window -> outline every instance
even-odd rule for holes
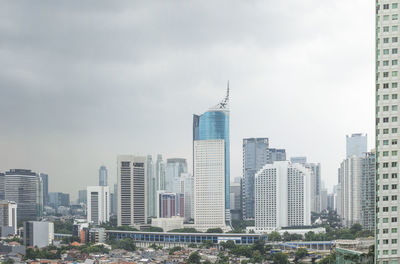
[[[394,43],[398,42],[398,37],[392,37],[392,43]]]
[[[397,156],[397,153],[399,152],[395,151],[392,151],[392,156]]]
[[[392,184],[392,189],[397,189],[397,184]]]
[[[389,83],[384,83],[383,86],[384,89],[389,88]]]
[[[383,129],[383,134],[389,134],[389,129]]]
[[[388,190],[389,189],[389,185],[383,185],[383,190]]]
[[[383,156],[385,157],[389,156],[389,151],[383,151]]]
[[[383,66],[389,66],[389,62],[390,61],[387,60],[383,61]],[[379,63],[378,61],[378,65],[379,67]]]
[[[391,210],[394,212],[398,211],[397,210],[397,206],[392,206]]]
[[[398,76],[398,72],[396,71],[392,71],[392,77],[397,77]]]
[[[398,118],[395,116],[393,117],[392,118],[392,122],[397,122]],[[396,143],[397,145],[397,140]],[[392,144],[393,144],[393,143],[392,142]]]
[[[383,140],[383,145],[389,145],[389,140]]]
[[[397,173],[392,173],[392,175],[391,175],[393,179],[396,178],[397,178]]]
[[[388,196],[383,196],[382,199],[384,201],[388,201],[388,199],[389,201]]]
[[[397,195],[392,195],[392,201],[396,201],[397,199]]]
[[[383,106],[383,111],[389,111],[389,106]]]
[[[389,19],[389,15],[384,15],[383,18],[384,21],[388,21]]]
[[[383,77],[385,78],[389,77],[389,72],[383,72]]]
[[[385,43],[389,43],[389,38],[384,38],[383,41]]]
[[[392,88],[397,88],[398,87],[398,83],[392,83]]]
[[[392,9],[394,9],[398,8],[398,3],[392,3]]]
[[[386,229],[383,229],[383,234],[385,234],[389,233],[389,231],[386,227]]]
[[[389,222],[388,218],[383,218],[383,223],[388,223]]]
[[[389,240],[388,239],[384,239],[382,240],[383,244],[389,244]]]
[[[389,32],[389,26],[384,26],[383,28],[383,32]]]
[[[383,7],[383,9],[389,9],[389,4],[384,4]]]
[[[393,233],[397,233],[397,228],[392,228],[391,231]]]
[[[391,222],[397,222],[397,217],[392,217]]]
[[[392,111],[397,111],[398,110],[398,106],[396,105],[392,105]]]
[[[382,208],[383,212],[389,212],[389,207],[384,207]]]
[[[397,133],[397,128],[392,128],[392,133]]]
[[[398,98],[397,94],[392,94],[392,99],[397,99]]]
[[[392,164],[392,167],[397,167],[397,162],[392,162],[391,166]]]
[[[392,32],[397,32],[398,30],[398,26],[396,25],[397,26],[392,26]]]
[[[384,162],[383,164],[383,168],[388,168],[389,167],[389,163],[388,162]]]
[[[383,95],[383,100],[389,100],[389,95]]]
[[[398,65],[398,60],[392,60],[392,65]]]
[[[388,55],[389,53],[389,49],[383,49],[383,53],[384,55]]]
[[[393,14],[392,16],[392,20],[398,20],[398,14]]]

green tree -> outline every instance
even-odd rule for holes
[[[173,255],[175,251],[176,252],[182,250],[182,247],[178,246],[176,246],[170,249],[169,250],[169,255]]]
[[[236,245],[234,241],[233,240],[229,240],[225,242],[221,242],[220,245],[222,247],[225,249],[232,249],[236,247]]]
[[[187,263],[188,264],[200,264],[201,257],[200,256],[198,252],[196,251],[192,253],[191,253],[188,258]]]
[[[289,263],[288,258],[288,256],[282,253],[278,252],[279,253],[274,253],[272,259],[273,259],[273,263],[276,264],[287,264]]]
[[[297,249],[295,253],[295,257],[294,262],[296,262],[296,263],[302,259],[307,256],[308,252],[306,248],[300,248],[298,249]]]
[[[352,225],[350,229],[353,234],[355,234],[360,231],[362,230],[362,228],[361,224],[357,223],[356,223]]]
[[[210,240],[206,240],[202,242],[201,247],[209,249],[210,248],[214,246],[213,242]]]
[[[125,238],[118,241],[114,244],[112,246],[113,249],[123,249],[129,251],[136,251],[137,249],[136,245],[135,244],[133,239],[129,238]]]
[[[282,240],[281,236],[278,232],[274,231],[270,233],[267,237],[269,241],[280,241]]]
[[[220,228],[210,228],[205,232],[208,233],[223,233],[223,230]]]
[[[182,228],[180,229],[174,229],[167,232],[174,233],[202,233],[194,228]]]
[[[197,248],[197,245],[193,243],[190,243],[188,246],[188,248]]]

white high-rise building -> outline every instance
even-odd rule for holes
[[[108,186],[88,186],[87,189],[87,216],[88,222],[92,222],[93,224],[98,225],[109,221],[110,211],[110,194]]]
[[[225,143],[223,139],[219,139],[217,140],[195,140],[194,143],[194,222],[197,229],[201,231],[204,231],[210,228],[221,228],[226,229],[225,220]]]
[[[376,263],[383,264],[389,264],[400,263],[400,212],[399,203],[400,195],[399,176],[400,156],[399,129],[399,110],[398,108],[400,96],[399,91],[399,48],[400,34],[399,27],[400,5],[399,1],[387,0],[375,0],[376,20],[376,80],[375,85],[376,97],[376,166],[377,170],[376,177],[376,210],[377,214],[376,219],[376,226],[377,242],[375,251],[377,256]]]
[[[118,218],[117,222],[119,226],[124,225],[133,226],[137,226],[142,224],[146,224],[147,207],[146,204],[146,156],[119,155],[117,160],[118,160],[117,168],[118,172]]]
[[[0,237],[4,237],[8,235],[13,235],[17,234],[17,205],[15,202],[11,201],[4,200],[0,200]]]
[[[256,232],[269,232],[283,227],[294,226],[306,226],[311,224],[311,176],[312,172],[302,164],[292,163],[285,161],[277,161],[272,164],[268,164],[258,171],[255,177],[255,226]]]

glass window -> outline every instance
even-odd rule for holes
[[[389,62],[390,61],[387,60],[383,61],[383,66],[389,66]],[[379,65],[378,64],[378,66],[379,66]]]
[[[394,43],[398,42],[398,37],[392,37],[392,43]]]
[[[392,65],[398,65],[398,60],[392,60]]]
[[[383,140],[383,145],[389,145],[389,140]]]
[[[389,32],[389,26],[384,26],[383,28],[383,32]]]
[[[391,210],[393,211],[397,211],[397,206],[392,206]]]
[[[398,87],[398,83],[392,83],[392,88],[397,88]]]
[[[392,54],[397,54],[398,53],[398,49],[397,48],[393,48],[392,50]]]
[[[398,14],[393,14],[392,16],[392,20],[398,20]]]
[[[392,26],[392,32],[397,32],[398,30],[398,26],[396,25],[397,26]]]
[[[384,4],[383,7],[383,9],[389,9],[389,4]]]
[[[392,71],[392,77],[397,77],[398,76],[398,72],[396,71]]]
[[[395,116],[396,117],[392,117],[392,122],[397,122],[398,118]],[[397,141],[396,142],[397,144]]]
[[[389,43],[389,38],[384,38],[383,41],[383,43]]]
[[[389,53],[389,49],[383,49],[383,53],[384,55],[388,55]]]
[[[384,21],[388,21],[389,19],[389,15],[384,15],[383,18]]]
[[[398,8],[398,3],[392,3],[392,8],[394,9]]]
[[[392,111],[397,111],[398,110],[398,106],[396,105],[392,105]]]
[[[392,151],[392,156],[397,156],[397,151]]]
[[[396,94],[392,94],[392,99],[397,99],[398,97],[398,95]]]
[[[389,72],[383,72],[383,77],[385,78],[389,77]]]

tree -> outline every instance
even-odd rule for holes
[[[120,240],[116,242],[116,243],[112,245],[113,249],[123,249],[129,251],[136,251],[137,248],[135,244],[133,239],[129,238],[125,238],[125,239]]]
[[[232,249],[236,247],[236,245],[234,241],[233,240],[229,240],[225,242],[221,242],[220,245],[222,247],[225,249]]]
[[[261,253],[262,253],[266,250],[264,249],[265,243],[266,242],[262,239],[258,239],[258,241],[257,239],[253,245],[251,245],[251,249],[254,251],[258,251],[257,250]]]
[[[187,263],[188,264],[200,264],[201,257],[200,256],[198,252],[196,251],[192,253],[191,253],[188,258]]]
[[[355,234],[360,231],[362,230],[362,228],[361,224],[357,223],[356,223],[352,225],[350,229],[353,234]]]
[[[176,252],[182,250],[182,247],[178,246],[176,246],[170,249],[169,250],[169,255],[173,255],[175,251]]]
[[[197,245],[193,243],[190,243],[188,246],[188,248],[197,248]]]
[[[213,247],[214,244],[213,243],[211,240],[206,240],[202,242],[201,247],[208,248],[206,249]]]
[[[268,238],[269,241],[280,241],[282,240],[281,236],[278,232],[274,231],[270,233],[267,238]]]
[[[295,254],[295,258],[294,260],[296,263],[303,258],[307,256],[308,253],[306,248],[300,248],[296,250]]]
[[[205,232],[208,233],[223,233],[223,230],[220,228],[210,228]]]
[[[276,264],[287,264],[289,263],[288,258],[288,256],[282,253],[278,252],[273,254],[273,263]]]
[[[174,229],[167,232],[174,233],[202,233],[194,228],[182,228],[180,229]]]

